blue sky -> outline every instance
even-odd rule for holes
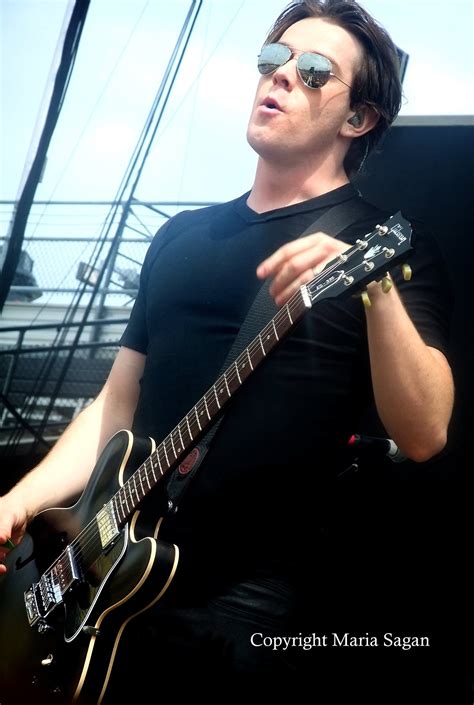
[[[92,0],[66,102],[49,152],[47,168],[36,195],[36,199],[113,199],[162,76],[168,58],[190,4],[184,0]],[[137,193],[140,198],[154,200],[225,200],[245,191],[251,186],[256,159],[245,139],[245,130],[258,77],[254,62],[267,30],[286,3],[278,0],[204,0],[188,51]],[[473,0],[452,0],[448,3],[431,0],[366,0],[362,4],[388,29],[395,42],[411,55],[405,80],[405,100],[401,115],[462,115],[474,113],[473,50],[474,8]],[[67,0],[0,0],[1,89],[0,136],[1,163],[0,199],[15,199],[50,71]]]

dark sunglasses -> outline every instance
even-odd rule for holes
[[[297,71],[300,78],[305,85],[312,89],[317,89],[322,87],[329,81],[330,77],[335,77],[345,85],[351,89],[352,87],[332,72],[332,65],[330,60],[324,56],[317,53],[309,52],[298,52],[297,65]],[[258,57],[258,70],[263,75],[267,75],[272,73],[285,64],[294,57],[297,51],[284,44],[278,43],[271,43],[263,46],[261,52]]]

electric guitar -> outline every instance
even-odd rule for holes
[[[176,572],[179,555],[178,547],[159,540],[160,518],[152,536],[139,537],[140,505],[166,476],[186,458],[223,408],[254,370],[312,306],[317,301],[351,294],[386,271],[411,250],[411,227],[399,212],[336,258],[317,276],[298,290],[161,443],[158,447],[152,439],[142,439],[125,430],[120,431],[108,442],[95,467],[85,491],[73,507],[44,510],[32,522],[24,539],[7,557],[8,573],[0,580],[0,705],[75,703],[82,705],[103,702],[111,677],[116,653],[129,621],[159,601],[170,585]]]

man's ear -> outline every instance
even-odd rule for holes
[[[343,136],[352,138],[359,137],[373,129],[379,120],[379,113],[371,106],[364,106],[359,108],[351,115],[347,119],[342,128],[342,132]]]

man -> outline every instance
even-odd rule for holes
[[[162,536],[181,546],[180,565],[168,599],[126,628],[129,643],[142,642],[125,663],[161,664],[166,671],[209,674],[275,673],[290,667],[282,654],[257,646],[252,635],[284,635],[299,600],[297,588],[314,556],[314,543],[325,502],[325,488],[340,467],[343,446],[372,397],[387,432],[411,460],[425,461],[444,448],[453,401],[453,382],[445,353],[449,308],[438,287],[440,264],[433,244],[421,230],[417,235],[414,282],[397,285],[385,294],[377,281],[368,285],[371,307],[363,308],[360,298],[317,304],[290,335],[249,379],[228,410],[198,474],[190,484],[177,512],[165,519]],[[358,197],[348,178],[395,117],[401,100],[394,47],[385,32],[354,2],[308,0],[290,5],[281,15],[266,41],[259,60],[261,75],[248,127],[248,141],[259,157],[252,191],[228,204],[179,215],[168,223],[150,247],[143,269],[139,295],[109,378],[96,400],[76,419],[42,463],[0,500],[0,541],[20,542],[29,520],[41,509],[69,503],[81,492],[106,441],[121,427],[162,440],[216,379],[228,351],[263,279],[272,278],[270,292],[278,306],[384,217],[377,209],[364,207],[359,218],[336,239],[320,232],[298,238],[328,208]]]

